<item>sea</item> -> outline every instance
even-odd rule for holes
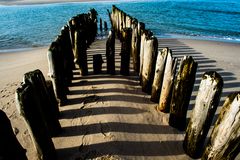
[[[0,5],[0,52],[25,49],[36,47],[49,46],[59,33],[61,28],[65,25],[70,18],[75,15],[88,12],[91,8],[95,8],[98,13],[98,18],[101,18],[108,23],[108,27],[110,28],[110,23],[107,11],[107,9],[111,10],[113,4],[138,20],[145,23],[147,29],[151,29],[155,36],[159,38],[182,38],[232,42],[240,43],[240,0],[119,0],[117,1],[78,2],[70,3],[40,4],[38,5],[12,5],[10,6]],[[106,34],[99,31],[98,36],[99,39],[106,37]]]

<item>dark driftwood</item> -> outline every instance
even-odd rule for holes
[[[121,53],[121,63],[120,74],[125,75],[129,75],[129,69],[130,61],[130,57],[131,41],[131,37],[132,33],[130,32],[132,32],[131,28],[125,28],[124,30],[123,28],[122,38],[121,51],[120,55]]]
[[[115,35],[114,30],[110,30],[112,31],[109,31],[108,40],[107,38],[106,46],[106,50],[107,66],[107,73],[111,74],[115,74]]]
[[[87,47],[85,34],[83,30],[78,30],[76,31],[75,32],[75,55],[76,53],[75,57],[75,61],[78,65],[80,70],[80,74],[83,75],[87,75],[88,73],[87,55],[87,51],[86,53]]]
[[[142,74],[141,79],[142,77],[142,90],[147,93],[151,94],[152,84],[154,76],[155,67],[157,54],[158,52],[158,41],[156,37],[152,36],[151,37],[147,37],[145,41],[144,42],[144,50],[143,61]]]
[[[24,76],[24,82],[27,84],[31,84],[35,92],[33,92],[37,95],[35,95],[38,99],[39,106],[41,107],[42,115],[46,123],[48,129],[51,136],[55,136],[59,134],[61,130],[61,128],[60,124],[58,120],[59,111],[55,101],[52,96],[49,92],[48,88],[45,81],[44,77],[40,70],[34,70],[36,71],[25,73]]]
[[[100,22],[99,26],[101,33],[102,31],[102,19],[100,17]]]
[[[225,101],[221,110],[218,118],[215,124],[209,140],[208,144],[202,157],[202,160],[216,159],[227,160],[234,160],[237,155],[238,155],[240,147],[240,121],[239,123],[240,117],[240,107],[239,109],[240,103],[240,92],[230,94]]]
[[[13,131],[10,121],[5,113],[1,110],[0,111],[0,159],[3,160],[27,160],[26,153],[26,151],[21,145],[18,141]]]
[[[177,77],[174,83],[174,87],[171,101],[170,110],[169,125],[176,128],[180,130],[185,130],[186,124],[186,115],[191,95],[195,80],[195,76],[197,68],[197,64],[193,59],[191,56],[185,56],[181,61],[179,68],[179,73],[178,71]]]
[[[58,43],[53,41],[47,53],[49,70],[48,76],[51,78],[53,85],[55,95],[58,101],[61,106],[66,104],[67,100],[67,96],[66,95],[68,90],[64,80],[65,80],[64,75],[64,71],[63,73],[64,67],[64,62],[63,58],[62,53],[60,50],[60,47]]]
[[[93,55],[93,70],[94,74],[97,74],[102,73],[102,66],[103,62],[102,55],[100,54],[95,54],[97,55]]]
[[[163,112],[168,113],[170,109],[170,105],[172,96],[173,85],[175,78],[176,71],[177,65],[177,59],[172,57],[172,55],[171,50],[169,50],[166,61],[165,69],[164,74],[161,91],[160,93],[161,93],[159,101],[159,106],[157,108],[158,110]]]
[[[104,21],[104,30],[107,31],[108,29],[107,23],[108,22]]]
[[[185,137],[183,145],[183,147],[186,153],[193,158],[198,158],[201,156],[201,152],[203,148],[204,142],[207,135],[217,108],[219,103],[223,85],[223,81],[221,77],[218,73],[214,72],[206,72],[203,76],[200,85],[194,108],[187,128]]]
[[[41,102],[35,89],[31,83],[27,84],[24,84],[16,90],[16,99],[17,109],[22,117],[23,117],[27,125],[30,135],[32,139],[37,152],[38,159],[43,160],[56,160],[57,158],[55,149],[51,138],[49,134],[49,131],[46,125],[46,122],[44,118],[42,109]]]
[[[162,86],[162,82],[163,80],[165,67],[167,54],[168,54],[169,50],[168,48],[164,48],[158,55],[157,57],[155,71],[154,78],[152,86],[151,97],[151,101],[158,103],[159,102],[160,94]]]

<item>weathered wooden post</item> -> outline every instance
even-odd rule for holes
[[[58,101],[60,105],[61,106],[66,104],[67,100],[66,91],[66,87],[64,83],[63,68],[63,63],[64,63],[62,55],[59,48],[59,44],[55,42],[52,42],[47,53],[48,62],[49,70],[48,76],[51,78],[53,84],[54,92]]]
[[[112,25],[112,27],[116,33],[117,30],[116,27],[116,6],[114,5],[112,5],[111,19]]]
[[[206,72],[203,76],[200,85],[197,97],[196,98],[195,106],[193,109],[192,113],[186,132],[185,138],[183,143],[183,147],[186,153],[193,158],[199,158],[201,155],[205,139],[207,135],[217,108],[219,103],[223,85],[223,81],[221,77],[218,73],[212,71],[210,72]]]
[[[138,36],[138,23],[136,19],[134,19],[132,25],[132,33],[131,48],[131,53],[133,60],[133,69],[136,71],[138,71],[139,67],[139,60],[138,47],[137,49],[139,41]]]
[[[137,44],[137,53],[136,66],[135,70],[139,75],[140,69],[140,57],[141,43],[141,36],[143,32],[145,29],[145,24],[141,22],[138,22],[138,26],[137,37],[136,46]]]
[[[130,32],[132,32],[131,28],[126,28],[124,29],[123,30],[122,38],[121,51],[121,63],[120,74],[125,75],[129,75],[129,69],[130,61],[130,57],[131,41],[131,37],[132,33]]]
[[[185,130],[186,124],[186,115],[191,95],[195,80],[195,76],[197,68],[197,64],[193,59],[191,56],[184,56],[184,57],[181,61],[178,74],[174,84],[173,92],[171,101],[170,110],[169,125],[176,128],[180,130]]]
[[[74,35],[76,28],[74,18],[71,18],[68,22],[69,29],[69,33],[72,47],[73,53],[74,51],[74,47],[75,49],[74,43],[75,45],[74,39],[75,41]]]
[[[40,100],[32,84],[22,84],[22,86],[17,89],[16,92],[16,105],[17,109],[22,117],[23,117],[26,123],[31,137],[37,152],[38,159],[43,160],[53,160],[57,159],[56,152],[54,146],[44,119],[40,104]]]
[[[107,23],[108,22],[104,21],[104,30],[107,31],[108,29]]]
[[[64,46],[64,53],[65,51],[64,55],[66,58],[66,59],[68,74],[67,76],[72,79],[73,77],[72,69],[75,69],[74,58],[74,56],[72,48],[71,41],[70,37],[71,37],[69,33],[70,33],[69,30],[69,26],[66,25],[62,28],[61,33],[63,39],[62,43],[65,43],[63,44]]]
[[[83,30],[80,29],[75,31],[75,47],[76,45],[75,51],[76,55],[75,60],[75,62],[79,65],[80,73],[82,76],[85,75],[89,74],[88,73],[87,54],[87,51],[86,53],[87,48],[86,41],[85,37],[84,30]]]
[[[51,80],[46,80],[46,84],[47,90],[49,94],[48,95],[50,100],[52,104],[51,105],[53,109],[54,113],[56,116],[57,117],[59,117],[60,113],[58,106],[58,102],[55,96],[54,91],[53,84]]]
[[[27,160],[26,153],[26,151],[21,145],[18,141],[13,131],[10,121],[5,113],[1,110],[0,111],[0,150],[0,159],[3,160]]]
[[[106,50],[107,66],[107,73],[111,74],[115,74],[115,33],[113,29],[110,32],[109,30],[108,40],[107,38],[106,46]]]
[[[170,52],[168,48],[164,48],[158,55],[157,57],[155,70],[154,79],[152,85],[151,97],[151,101],[158,103],[159,102],[160,94],[162,86],[162,81],[163,81],[165,66],[166,62],[166,58],[169,51]]]
[[[221,110],[210,137],[210,139],[203,155],[201,159],[204,160],[216,159],[217,160],[234,160],[237,155],[238,155],[240,147],[240,121],[239,123],[240,117],[240,92],[235,92],[237,93],[230,94],[226,99]]]
[[[158,105],[157,110],[167,113],[168,111],[169,113],[171,100],[172,97],[173,85],[175,78],[176,71],[177,65],[177,59],[172,57],[172,53],[171,50],[169,50],[166,61],[165,69],[164,74],[161,91],[160,93],[161,93],[159,101],[159,107]]]
[[[100,22],[99,26],[101,33],[102,31],[102,19],[100,17]]]
[[[36,71],[29,72],[24,74],[24,83],[32,85],[37,97],[38,97],[39,101],[40,102],[38,102],[41,108],[43,114],[42,115],[46,122],[46,124],[51,136],[55,136],[59,134],[61,130],[61,126],[58,120],[58,118],[59,112],[58,107],[55,103],[54,99],[50,99],[53,98],[49,93],[45,79],[41,71],[39,70],[34,70]]]
[[[144,54],[144,46],[146,39],[147,36],[148,38],[152,36],[154,34],[149,30],[142,30],[141,38],[140,49],[140,65],[139,74],[140,84],[142,84],[142,72],[143,68]]]
[[[98,74],[102,72],[102,66],[103,62],[102,55],[100,54],[95,54],[97,55],[93,55],[93,70],[94,74]]]
[[[142,77],[142,90],[147,93],[151,94],[152,84],[154,76],[155,67],[157,54],[158,52],[158,41],[156,37],[153,36],[149,37],[151,38],[147,37],[144,43],[144,51],[143,60]]]

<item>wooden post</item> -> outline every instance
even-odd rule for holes
[[[185,138],[183,143],[183,147],[186,153],[193,158],[199,158],[201,155],[205,139],[207,135],[217,108],[219,103],[223,85],[223,81],[221,77],[218,73],[214,72],[210,71],[212,72],[206,72],[203,76],[200,85],[197,97],[196,98],[195,106],[193,109],[192,113],[186,132]]]
[[[131,41],[131,37],[132,33],[130,32],[132,32],[131,28],[126,28],[124,29],[123,29],[121,49],[121,54],[120,52],[121,58],[121,63],[120,74],[125,75],[129,75],[129,69],[130,61],[130,57]]]
[[[226,99],[221,110],[210,137],[210,139],[204,153],[202,157],[202,160],[218,159],[225,160],[234,160],[237,155],[238,155],[240,147],[240,121],[239,123],[240,117],[240,92],[230,94]]]
[[[159,107],[158,105],[157,110],[167,113],[168,113],[170,109],[170,105],[172,96],[173,85],[175,78],[176,71],[177,65],[177,59],[172,57],[172,53],[171,50],[169,50],[166,61],[165,71],[164,72],[164,76],[162,84],[161,92],[159,103]]]
[[[61,36],[62,34],[63,39],[62,43],[65,43],[62,45],[65,45],[65,51],[66,53],[64,54],[66,57],[68,69],[68,77],[72,79],[73,77],[72,69],[75,69],[74,58],[74,56],[71,43],[71,36],[69,30],[70,30],[69,26],[65,25],[62,29],[61,32]]]
[[[26,153],[26,151],[21,145],[18,141],[13,131],[10,121],[5,113],[1,110],[0,111],[0,150],[0,159],[3,160],[27,160]]]
[[[63,68],[63,58],[60,51],[58,43],[54,42],[53,41],[47,53],[48,62],[49,70],[48,76],[51,78],[53,85],[55,95],[60,105],[61,106],[66,104],[67,101],[66,90],[67,92],[66,87],[64,83]]]
[[[141,22],[138,22],[138,27],[137,36],[136,43],[137,47],[137,51],[136,66],[135,70],[139,75],[140,69],[140,57],[141,43],[141,37],[142,33],[145,29],[145,24]]]
[[[100,24],[99,25],[101,33],[102,31],[102,19],[100,17]]]
[[[41,108],[43,114],[43,118],[45,119],[47,127],[49,131],[51,136],[55,136],[59,134],[61,130],[61,126],[58,120],[59,110],[58,111],[58,106],[56,106],[55,101],[52,99],[50,98],[53,98],[51,94],[49,93],[48,88],[46,84],[46,82],[42,73],[40,70],[34,70],[36,71],[29,72],[24,74],[24,83],[32,85],[39,100],[39,102],[38,102]]]
[[[57,159],[56,152],[51,138],[49,134],[48,128],[46,127],[46,123],[43,117],[43,113],[41,109],[40,102],[40,100],[34,88],[31,84],[22,84],[22,86],[17,89],[16,92],[16,105],[17,109],[22,117],[23,117],[27,125],[28,129],[28,130],[33,141],[35,147],[37,151],[37,155],[39,160],[53,160]]]
[[[51,105],[53,109],[54,113],[56,116],[57,117],[61,116],[60,115],[60,112],[58,106],[58,102],[55,96],[54,91],[53,84],[51,80],[46,80],[46,85],[48,93],[49,98],[52,104]]]
[[[158,41],[156,37],[152,36],[149,39],[148,36],[144,43],[144,51],[143,60],[142,77],[142,90],[147,93],[151,94],[152,84],[154,76],[155,67],[157,54],[158,52]]]
[[[159,102],[160,94],[162,86],[162,82],[163,80],[165,67],[167,54],[168,54],[169,50],[168,48],[164,48],[158,55],[157,57],[155,71],[154,78],[152,86],[151,97],[151,101],[158,103]]]
[[[186,124],[186,115],[191,95],[195,80],[195,76],[197,68],[197,64],[193,59],[191,56],[185,56],[181,61],[178,74],[174,84],[173,92],[171,101],[170,110],[169,125],[176,128],[180,130],[185,130]]]
[[[137,49],[139,41],[138,36],[138,23],[136,19],[134,19],[132,25],[133,23],[132,28],[132,33],[131,48],[131,53],[133,60],[133,69],[137,72],[139,69],[139,60],[138,47]]]
[[[108,29],[107,23],[108,22],[104,21],[104,30],[107,31]]]
[[[83,76],[88,74],[88,70],[87,57],[86,49],[87,49],[85,36],[84,31],[79,29],[75,31],[75,47],[76,45],[75,52],[76,53],[75,60],[76,58],[75,62],[79,65],[80,73]]]
[[[98,74],[102,72],[102,63],[103,65],[102,55],[100,54],[95,54],[97,55],[93,55],[93,70],[94,74]]]
[[[142,72],[143,68],[144,54],[144,46],[146,39],[147,36],[148,38],[152,36],[153,34],[151,31],[147,30],[142,30],[140,47],[140,65],[139,74],[140,84],[142,84]]]
[[[109,30],[108,40],[107,38],[106,46],[106,50],[107,66],[107,73],[111,74],[115,74],[115,34],[113,28],[110,32]]]

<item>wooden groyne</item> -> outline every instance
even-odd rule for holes
[[[127,14],[113,5],[112,10],[109,14],[112,26],[106,45],[107,69],[107,73],[111,75],[116,74],[115,61],[115,36],[121,41],[121,59],[120,74],[125,75],[129,75],[130,63],[132,63],[134,71],[139,75],[139,81],[143,91],[151,95],[151,100],[158,104],[157,110],[167,113],[169,112],[169,125],[178,129],[186,132],[185,138],[183,142],[183,148],[187,154],[193,158],[212,159],[234,159],[239,152],[240,145],[239,141],[240,137],[239,113],[240,109],[239,98],[239,93],[230,94],[226,100],[206,146],[204,146],[205,141],[219,102],[223,86],[223,81],[221,75],[214,71],[204,73],[200,85],[195,105],[188,124],[186,114],[196,77],[197,64],[193,57],[189,56],[185,56],[180,59],[180,63],[173,55],[171,50],[167,47],[160,51],[158,49],[158,40],[151,31],[147,30],[145,24]],[[52,81],[46,81],[39,70],[29,72],[24,75],[24,82],[16,91],[17,108],[19,112],[23,117],[27,125],[38,154],[38,159],[57,159],[56,151],[51,138],[58,135],[61,131],[61,126],[58,119],[59,111],[59,106],[65,106],[68,102],[67,96],[73,77],[73,70],[77,68],[82,77],[91,74],[88,70],[87,48],[91,45],[97,33],[97,12],[93,9],[87,14],[81,14],[71,19],[66,26],[62,28],[61,33],[50,46],[47,54],[49,66],[49,76]],[[93,63],[94,74],[102,74],[102,57],[98,54],[94,54]],[[100,31],[103,25],[100,23]],[[21,154],[24,153],[20,147]]]

